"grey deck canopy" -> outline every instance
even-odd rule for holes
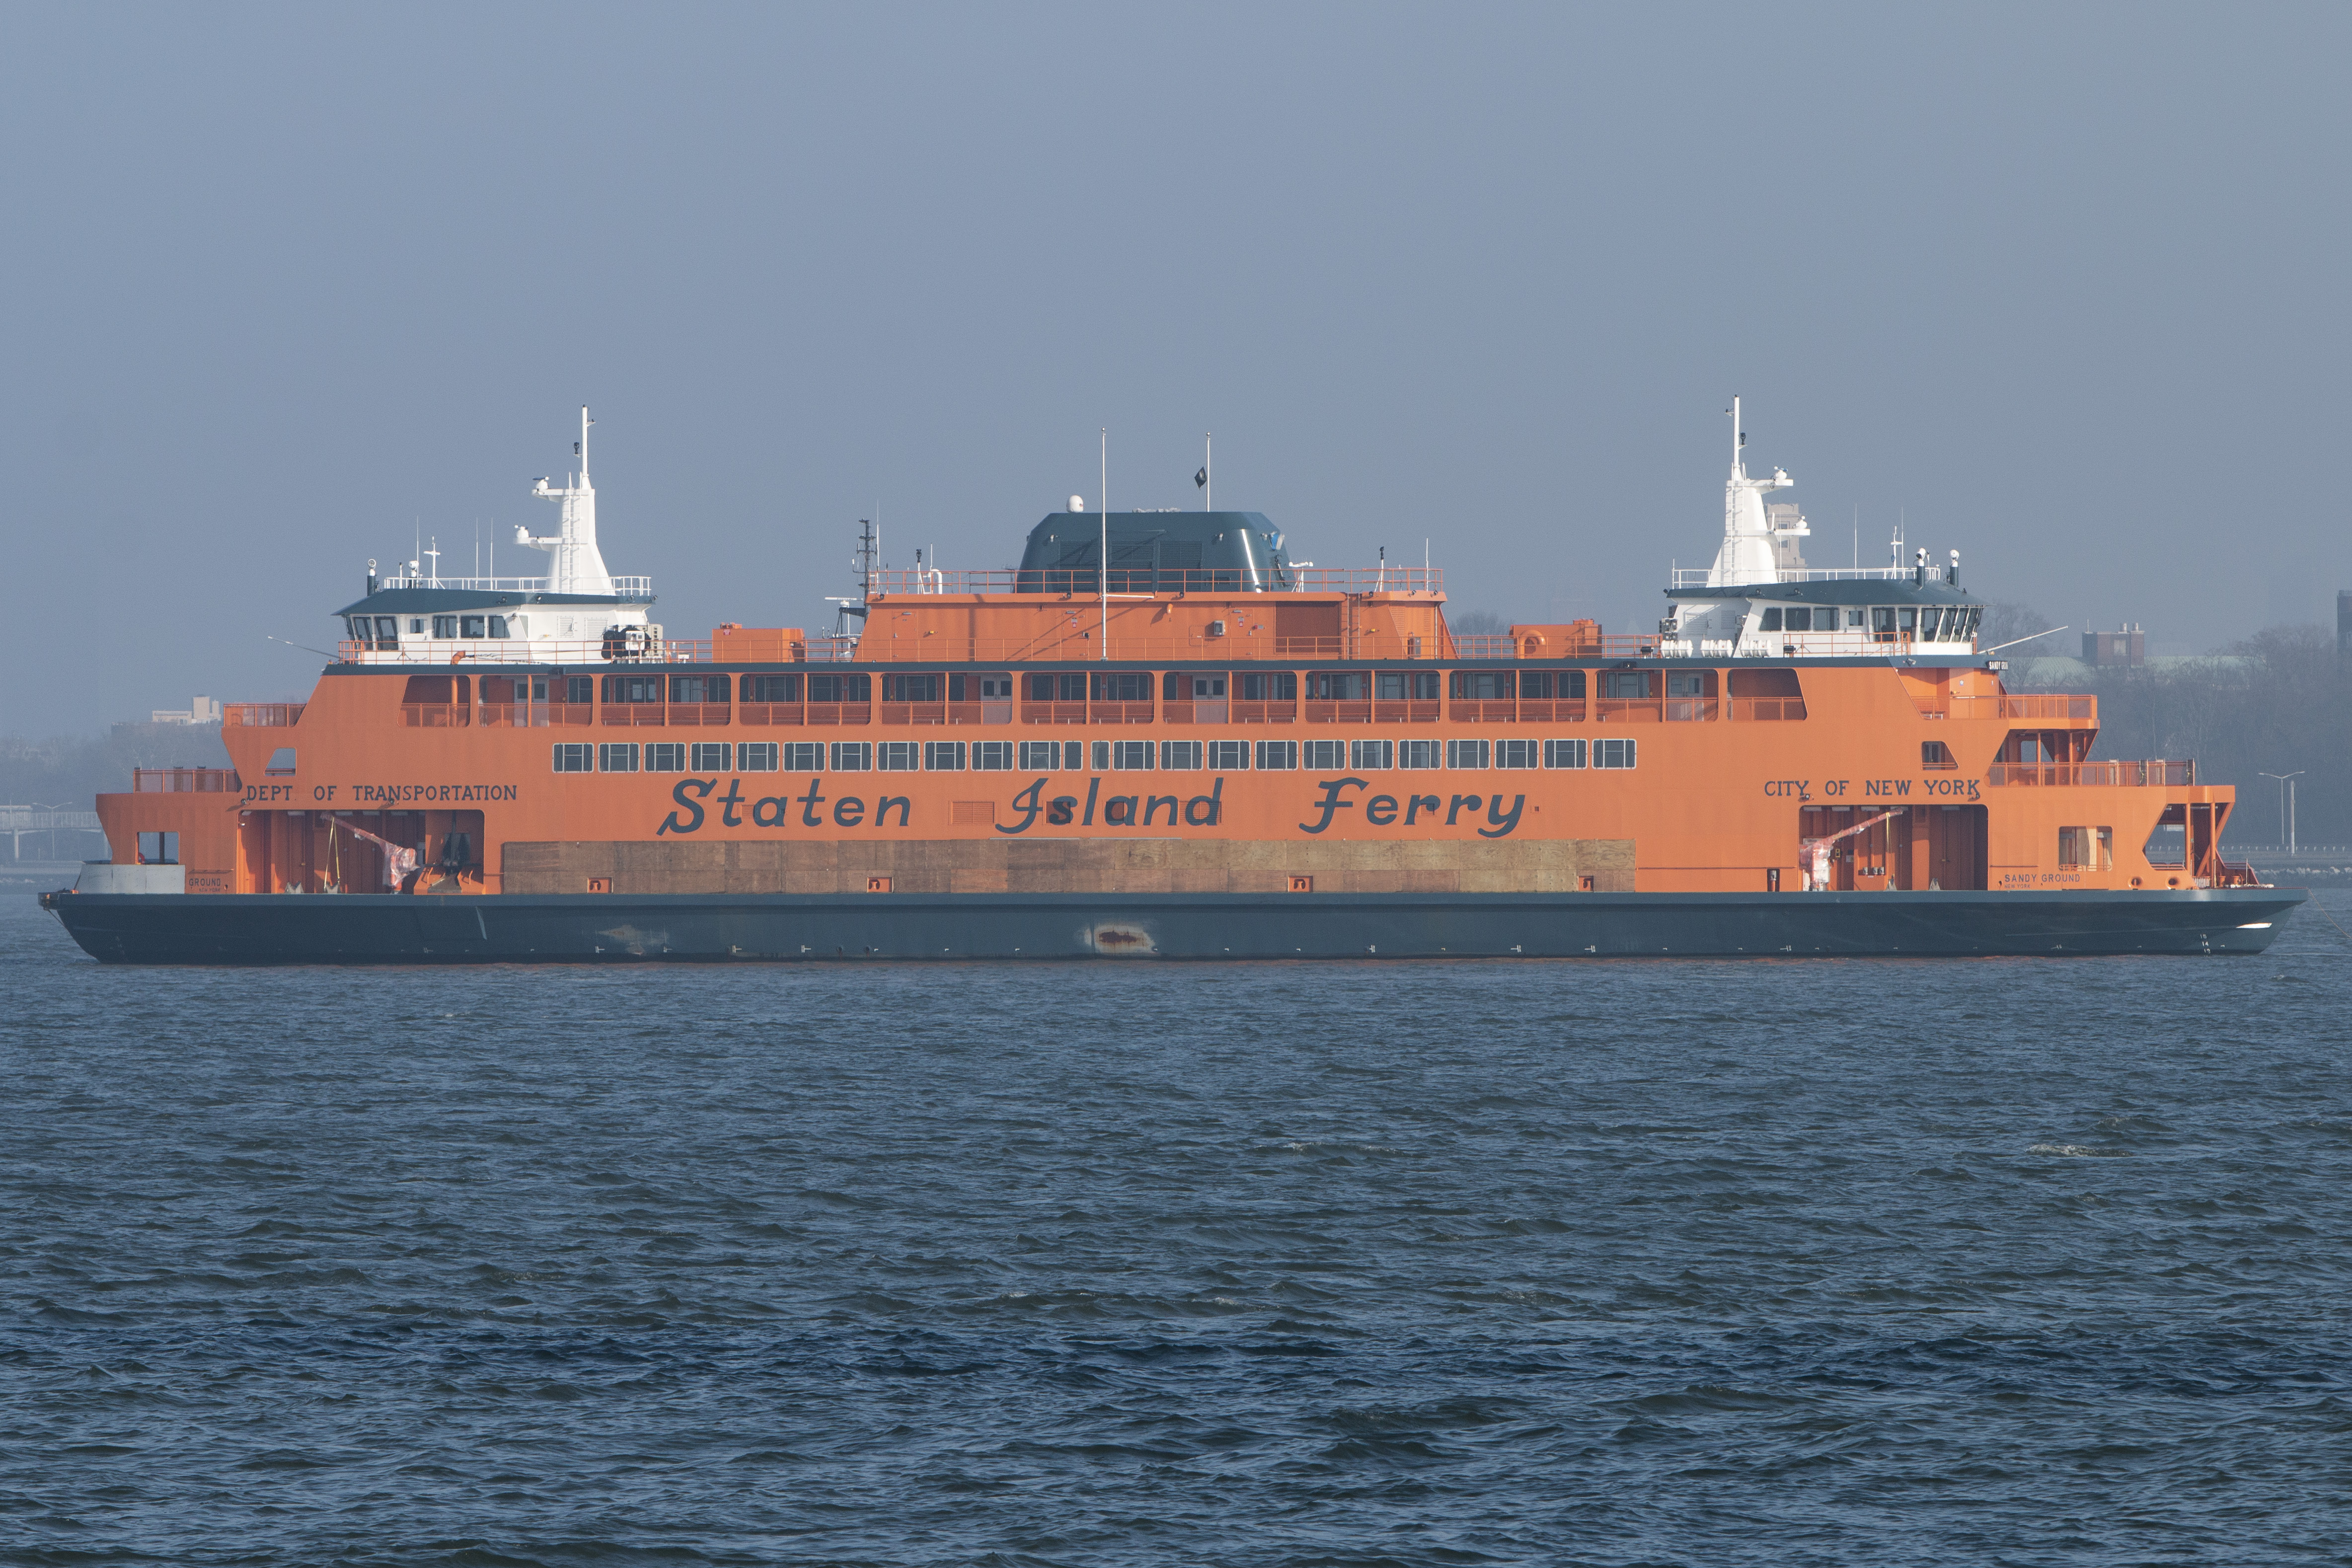
[[[1107,517],[1109,549],[1108,589],[1113,592],[1255,591],[1285,590],[1292,585],[1281,532],[1256,512],[1111,512]],[[1099,514],[1059,512],[1047,515],[1029,534],[1016,582],[1016,592],[1092,593],[1104,590],[1101,556],[1106,518]]]

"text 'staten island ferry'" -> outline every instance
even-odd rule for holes
[[[1809,570],[1798,509],[1765,501],[1788,476],[1748,476],[1735,435],[1722,545],[1710,570],[1676,573],[1655,633],[1608,634],[1586,620],[1472,637],[1449,631],[1437,572],[1407,567],[1324,569],[1288,559],[1282,535],[1256,512],[1055,512],[1034,528],[1015,570],[865,570],[855,636],[726,625],[689,641],[650,621],[650,581],[609,575],[597,546],[583,410],[580,473],[534,492],[561,504],[545,578],[377,577],[340,613],[347,638],[307,703],[227,707],[229,769],[148,771],[98,802],[112,856],[43,903],[100,960],[168,962],[1513,956],[2244,953],[2263,950],[2303,894],[2264,886],[2217,849],[2235,796],[2181,760],[2093,760],[2095,697],[2009,694],[1954,563]]]

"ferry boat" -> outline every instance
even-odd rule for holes
[[[834,631],[731,623],[684,638],[654,621],[650,580],[610,575],[599,549],[583,409],[578,473],[533,489],[559,507],[541,578],[445,577],[420,560],[379,576],[337,612],[342,642],[306,702],[226,706],[227,768],[146,770],[97,802],[111,854],[43,903],[101,961],[186,963],[1698,956],[2259,953],[2301,899],[2221,856],[2234,790],[2200,781],[2193,760],[2095,759],[2096,697],[2009,692],[1954,555],[1848,570],[1809,568],[1787,473],[1748,474],[1736,405],[1722,538],[1710,568],[1675,572],[1655,631],[1611,633],[1589,618],[1472,635],[1449,628],[1441,571],[1423,566],[1322,567],[1292,558],[1283,531],[1256,511],[1108,511],[1077,497],[1031,529],[1017,566],[991,570],[885,570],[867,547]]]

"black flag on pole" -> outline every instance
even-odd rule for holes
[[[1204,488],[1208,481],[1208,477],[1205,465],[1196,473],[1195,481],[1196,486]]]

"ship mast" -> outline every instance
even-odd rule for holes
[[[581,408],[581,434],[574,449],[581,466],[562,488],[553,487],[544,476],[537,481],[531,493],[536,497],[558,500],[562,507],[557,533],[548,536],[534,536],[522,527],[517,527],[517,543],[550,553],[549,592],[608,595],[615,591],[596,541],[594,494],[588,472],[588,431],[593,423],[585,405]]]

